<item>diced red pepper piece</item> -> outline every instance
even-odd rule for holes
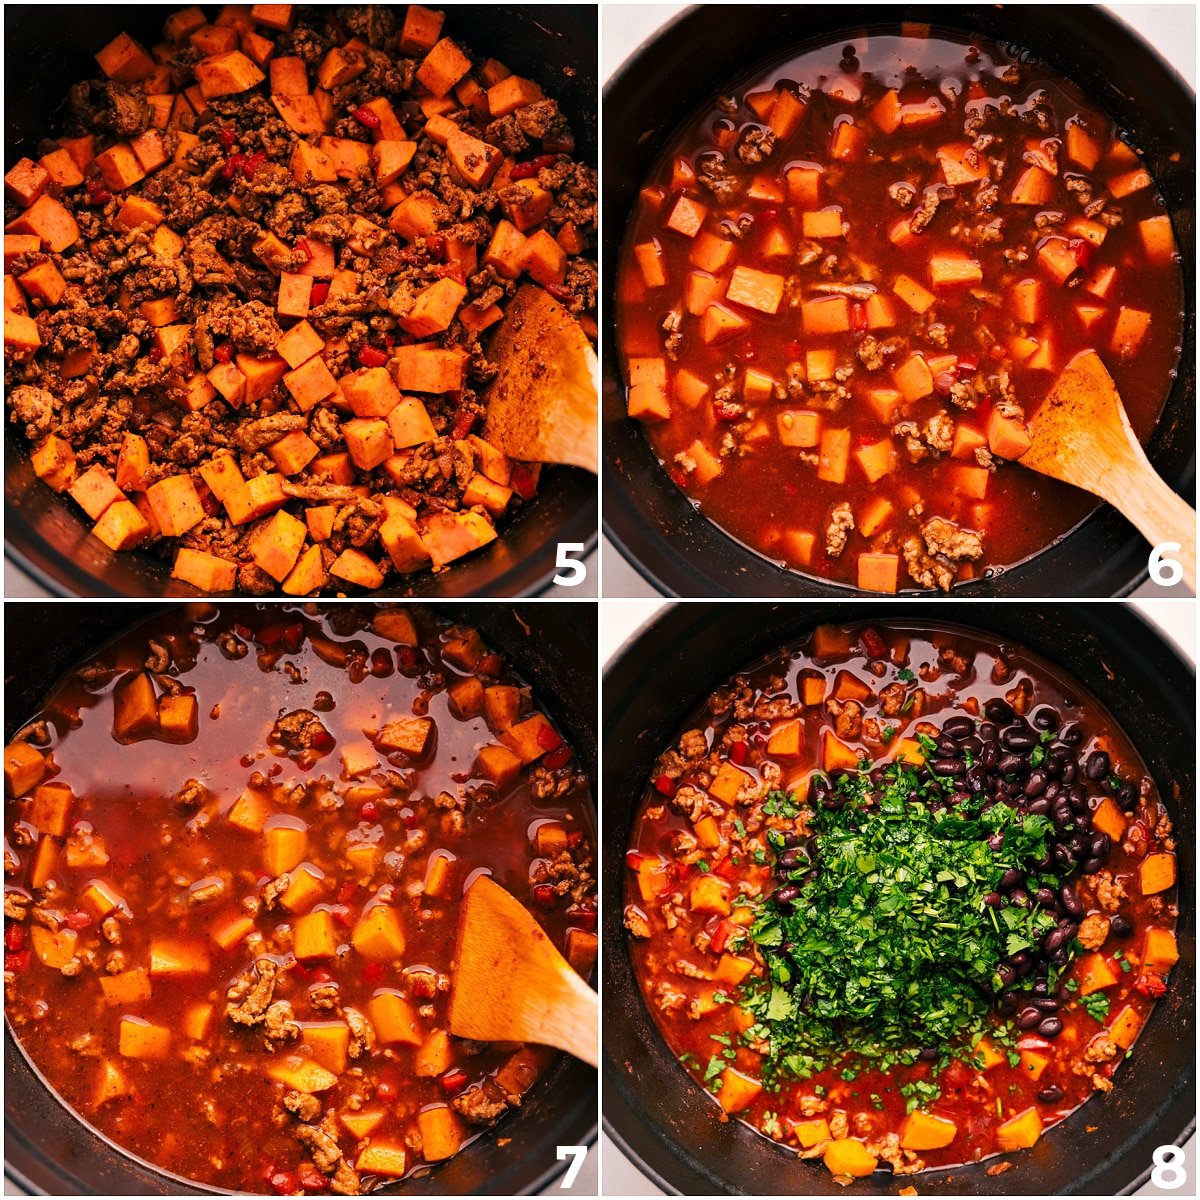
[[[90,205],[103,205],[112,199],[111,193],[97,176],[91,176],[86,179],[86,188]]]
[[[557,732],[549,725],[544,725],[539,730],[537,737],[538,744],[543,750],[550,751],[554,750],[563,745],[563,740]]]
[[[297,653],[303,644],[304,636],[304,628],[302,623],[297,622],[283,628],[281,638],[284,649],[289,653]]]
[[[597,914],[595,909],[584,905],[572,905],[567,911],[566,915],[568,919],[581,928],[591,930],[595,928],[597,921]]]
[[[248,179],[252,179],[256,175],[260,168],[267,163],[268,157],[264,151],[257,151],[247,157],[241,168],[243,176]]]
[[[1157,999],[1166,993],[1167,987],[1165,982],[1160,976],[1152,974],[1144,974],[1133,984],[1133,989],[1141,995],[1148,998]]]
[[[503,657],[496,653],[488,653],[479,659],[475,667],[476,674],[494,678],[498,676],[503,667]]]
[[[290,1195],[295,1193],[299,1186],[299,1180],[294,1172],[283,1170],[278,1170],[269,1175],[268,1182],[274,1192],[280,1195]]]
[[[397,1092],[396,1086],[387,1081],[380,1081],[376,1086],[376,1095],[381,1101],[388,1102],[396,1098]]]
[[[463,439],[468,435],[478,416],[475,412],[463,410],[456,415],[451,431],[452,439]]]
[[[721,421],[732,422],[737,420],[743,415],[744,409],[742,405],[733,402],[722,400],[714,400],[712,407],[715,416]]]
[[[238,152],[229,155],[222,167],[221,174],[225,180],[232,180],[236,174],[244,174],[248,158],[245,154]]]
[[[668,796],[674,795],[677,787],[677,781],[664,773],[654,780],[654,786],[659,793]]]
[[[561,746],[561,747],[545,756],[543,760],[543,765],[550,770],[556,770],[567,765],[573,755],[569,747]]]
[[[24,925],[15,923],[10,923],[6,926],[4,944],[7,952],[19,952],[25,948],[26,933]]]
[[[316,307],[321,305],[326,301],[328,294],[330,285],[328,281],[318,281],[313,284],[310,294],[310,307]]]
[[[92,925],[93,921],[92,915],[79,909],[68,914],[66,918],[66,923],[72,930],[81,931]]]
[[[301,1166],[298,1174],[300,1186],[306,1192],[317,1193],[326,1192],[330,1181],[312,1165],[306,1163]]]
[[[510,179],[515,181],[534,177],[542,169],[552,166],[556,160],[556,156],[547,154],[539,156],[527,161],[516,163],[510,173]]]
[[[314,736],[312,742],[312,748],[321,753],[328,753],[335,747],[336,743],[335,739],[332,734],[323,730],[317,732]]]
[[[389,356],[383,351],[367,343],[359,347],[356,356],[360,365],[367,368],[382,367],[388,362]]]
[[[747,744],[743,741],[733,743],[730,747],[729,756],[732,762],[739,766],[744,764],[746,760],[748,751]]]
[[[535,903],[544,908],[548,908],[554,905],[556,898],[556,894],[553,885],[547,884],[536,884],[532,890],[532,895]]]
[[[4,958],[5,969],[18,973],[23,973],[28,969],[31,959],[31,950],[25,950],[7,953]]]
[[[235,347],[233,342],[229,340],[225,340],[216,345],[213,352],[215,359],[221,363],[228,363],[233,359],[235,352]]]
[[[306,239],[302,238],[298,240],[293,248],[293,255],[302,263],[306,263],[310,261],[312,257],[312,252]]]
[[[627,850],[625,858],[626,864],[628,868],[635,871],[639,870],[646,860],[647,856],[638,850]]]
[[[561,302],[567,302],[571,299],[572,293],[566,286],[552,283],[544,285],[545,290],[555,298]]]
[[[741,931],[741,927],[728,918],[723,918],[717,925],[711,936],[710,945],[713,951],[717,953],[723,953],[731,939]]]
[[[236,134],[233,128],[228,126],[221,126],[216,129],[217,137],[221,145],[227,152],[231,150],[236,140]]]
[[[359,818],[363,821],[374,821],[378,819],[379,813],[379,807],[377,803],[369,800],[364,802],[359,809]]]
[[[530,464],[516,463],[511,471],[510,486],[522,500],[530,500],[536,492],[536,477]]]
[[[382,124],[381,117],[368,107],[364,106],[353,111],[352,116],[363,125],[367,128],[376,131],[380,129]]]
[[[583,833],[578,830],[573,830],[567,833],[567,841],[569,848],[574,849],[581,845],[584,839]]]
[[[878,660],[887,657],[888,650],[886,644],[879,633],[871,627],[865,627],[860,635],[860,640],[869,658]]]
[[[443,1090],[448,1094],[456,1093],[464,1087],[468,1078],[466,1072],[459,1068],[455,1068],[448,1071],[439,1078],[439,1082]]]
[[[383,964],[378,962],[368,962],[363,969],[363,978],[364,982],[370,985],[378,984],[384,979],[385,971]]]

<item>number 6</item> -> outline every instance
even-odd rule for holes
[[[1175,559],[1166,557],[1167,553],[1176,554],[1182,549],[1179,542],[1165,542],[1154,546],[1148,560],[1148,571],[1153,582],[1162,586],[1171,586],[1179,583],[1183,575],[1182,565]]]

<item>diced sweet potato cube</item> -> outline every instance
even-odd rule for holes
[[[292,370],[299,367],[324,349],[326,343],[307,320],[303,320],[287,331],[276,344],[276,350]]]
[[[63,297],[67,285],[57,268],[51,261],[46,260],[19,276],[20,285],[31,299],[37,299],[49,306],[57,305]]]
[[[246,378],[237,366],[231,362],[218,362],[207,373],[206,377],[215,390],[232,408],[240,408],[245,400]]]
[[[540,187],[535,181],[526,179],[514,183],[504,191],[501,203],[507,216],[520,232],[525,233],[543,221],[548,214],[553,201],[551,193]]]
[[[1034,1145],[1040,1137],[1043,1127],[1042,1119],[1036,1107],[1031,1106],[997,1127],[995,1132],[998,1146],[1003,1150],[1008,1151],[1028,1148]]]
[[[1147,258],[1156,263],[1170,262],[1175,257],[1176,249],[1170,217],[1164,214],[1144,219],[1138,222],[1138,231]]]
[[[906,275],[902,274],[897,276],[893,284],[893,292],[919,315],[930,309],[935,300],[935,296],[915,280]]]
[[[283,375],[283,382],[303,413],[309,411],[321,401],[336,394],[339,386],[321,356],[313,356],[299,367]],[[311,446],[313,452],[298,465],[286,470],[278,458],[276,460],[285,474],[292,474],[301,469],[319,452],[316,446],[300,429],[291,432],[304,439],[304,443],[292,443],[306,450]],[[274,456],[273,447],[269,452]]]
[[[981,282],[983,278],[982,266],[979,261],[965,254],[949,252],[943,252],[932,255],[929,261],[929,276],[933,287],[961,285]]]
[[[470,69],[470,61],[450,38],[441,38],[430,50],[416,73],[417,80],[427,88],[431,95],[439,98],[445,96]]]
[[[806,211],[802,213],[802,235],[807,238],[839,238],[843,236],[843,214],[841,208],[833,207],[817,211]]]
[[[486,545],[495,539],[496,531],[487,519],[476,513],[468,511],[455,513],[437,513],[428,518],[421,528],[421,536],[430,554],[435,572],[453,561]]]
[[[565,276],[566,264],[566,254],[556,240],[545,230],[538,230],[525,242],[520,258],[521,266],[535,281],[547,287],[561,285]]]
[[[822,417],[819,411],[805,409],[790,409],[780,411],[776,418],[780,443],[786,447],[812,448],[820,443]]]
[[[43,194],[50,182],[50,174],[44,166],[27,157],[22,157],[4,176],[5,196],[27,209]]]
[[[804,331],[812,336],[849,331],[851,325],[849,302],[847,297],[839,295],[804,301],[801,306],[801,312]]]
[[[326,123],[313,96],[306,94],[272,94],[271,101],[279,115],[292,131],[301,136],[319,135],[326,131]]]
[[[904,399],[911,402],[929,395],[933,392],[934,383],[932,374],[926,361],[920,354],[914,353],[902,364],[893,371],[893,379]]]
[[[114,713],[113,734],[119,740],[131,740],[157,729],[158,723],[158,705],[153,684],[146,672],[136,672],[125,677],[114,690]]]
[[[31,461],[36,475],[57,493],[66,490],[72,485],[75,478],[76,464],[73,450],[66,440],[52,434],[36,446],[31,453]]]
[[[37,236],[47,250],[57,253],[66,249],[79,240],[79,228],[72,214],[62,203],[52,196],[43,194],[28,209],[6,227],[7,234],[25,234]]]
[[[1137,353],[1149,330],[1152,318],[1150,313],[1121,305],[1118,313],[1110,344],[1112,351],[1122,358],[1129,358]]]
[[[1162,892],[1173,886],[1176,880],[1176,871],[1175,854],[1166,852],[1158,852],[1144,857],[1139,866],[1139,883],[1141,894],[1147,896]]]
[[[557,735],[544,714],[536,712],[516,723],[501,734],[500,742],[515,754],[524,766],[536,761],[558,742]]]
[[[1066,128],[1066,151],[1068,159],[1082,168],[1086,172],[1091,172],[1098,163],[1101,151],[1101,144],[1098,138],[1087,129],[1079,117],[1075,116],[1068,120]]]
[[[316,1094],[334,1087],[338,1082],[338,1076],[316,1062],[299,1055],[288,1055],[285,1059],[268,1063],[266,1074],[272,1079],[283,1084],[288,1088],[306,1094]]]
[[[1043,239],[1037,249],[1037,257],[1039,262],[1057,283],[1064,284],[1072,277],[1082,270],[1079,260],[1068,239],[1058,236],[1050,236]]]
[[[298,596],[315,594],[326,585],[327,578],[320,547],[313,545],[303,552],[293,568],[281,585],[285,594]]]
[[[146,490],[146,495],[157,524],[163,535],[169,537],[179,537],[204,519],[204,510],[191,478],[187,475],[177,475],[163,479]]]
[[[1018,178],[1011,193],[1010,200],[1012,204],[1039,206],[1049,203],[1053,197],[1055,189],[1055,182],[1053,177],[1040,166],[1027,166]]]
[[[302,186],[318,183],[333,183],[338,177],[334,162],[323,149],[302,140],[295,143],[289,163],[289,168],[295,181]]]
[[[94,56],[107,77],[119,83],[131,84],[146,78],[154,73],[156,63],[141,45],[125,33],[121,33]]]
[[[172,570],[172,576],[207,592],[221,592],[234,590],[236,578],[236,564],[209,553],[182,547],[178,551]]]
[[[406,171],[416,150],[416,143],[412,141],[387,139],[378,142],[372,147],[370,160],[374,170],[377,185],[382,188],[392,183]]]
[[[268,396],[282,379],[288,369],[287,363],[277,355],[269,355],[261,357],[244,354],[237,354],[236,361],[238,368],[246,378],[245,402],[250,405]]]
[[[81,185],[84,180],[83,173],[67,149],[60,147],[41,157],[38,161],[48,174],[51,182],[61,189],[68,190]]]
[[[318,147],[330,160],[338,177],[350,179],[356,178],[370,170],[370,161],[371,147],[364,143],[351,139],[323,136],[318,139]]]
[[[731,301],[767,314],[776,313],[782,300],[785,280],[783,276],[759,271],[738,265],[734,270],[726,292],[726,298]]]
[[[456,128],[455,132],[449,136],[447,144],[448,157],[453,167],[469,186],[478,189],[486,187],[493,180],[503,161],[503,155],[500,150]]]
[[[487,89],[487,98],[489,111],[493,119],[504,116],[518,109],[543,100],[544,94],[539,86],[532,81],[515,75],[510,75]]]
[[[257,566],[279,582],[283,581],[291,571],[307,536],[307,528],[304,523],[280,509],[252,532],[248,543],[252,559]]]
[[[1002,458],[1018,459],[1027,452],[1032,443],[1023,423],[1018,419],[1006,417],[994,408],[989,417],[987,431],[988,443],[992,453]]]
[[[40,336],[34,319],[28,315],[12,311],[6,311],[4,318],[4,341],[6,348],[12,349],[18,357],[24,357],[32,353],[41,345]]]
[[[417,1123],[422,1142],[422,1154],[426,1161],[439,1161],[452,1157],[460,1148],[467,1136],[466,1128],[457,1113],[447,1105],[423,1108],[417,1115]]]
[[[118,1045],[119,1052],[123,1057],[155,1060],[165,1058],[169,1050],[171,1037],[171,1032],[168,1027],[155,1025],[139,1017],[125,1015],[120,1019]]]
[[[281,507],[286,499],[282,487],[283,477],[273,472],[255,477],[230,490],[223,501],[230,520],[235,524],[242,524],[268,514]]]
[[[194,70],[201,93],[206,100],[247,91],[262,82],[266,77],[259,67],[241,51],[236,49],[202,59],[196,64]]]
[[[112,550],[117,551],[132,549],[151,536],[151,527],[134,504],[126,500],[118,500],[109,506],[94,526],[92,532],[102,542]]]
[[[282,317],[305,318],[309,312],[311,292],[314,280],[308,275],[285,272],[280,277],[276,309]]]
[[[506,792],[516,780],[522,769],[521,759],[504,745],[490,744],[482,747],[478,750],[474,764],[473,773],[492,782],[501,793]]]
[[[854,456],[869,482],[874,483],[884,476],[896,470],[899,464],[899,457],[891,438],[889,437],[860,447],[854,451]]]
[[[116,485],[111,475],[101,466],[95,465],[76,479],[69,489],[69,493],[93,520],[98,520],[109,506],[119,500],[124,499],[124,495]]]
[[[689,196],[681,195],[677,200],[666,222],[666,227],[688,238],[695,238],[700,232],[708,213],[707,207]]]
[[[306,64],[302,58],[290,57],[274,57],[269,64],[270,88],[272,95],[295,96],[309,95],[309,88]]]
[[[205,24],[192,32],[188,39],[190,46],[206,57],[224,54],[237,48],[239,40],[239,30],[231,24]]]
[[[419,345],[397,347],[389,366],[397,385],[403,391],[412,391],[440,394],[461,389],[466,357],[462,350],[441,350]]]
[[[342,433],[349,452],[356,466],[365,471],[371,470],[386,460],[395,451],[386,421],[375,418],[356,418],[342,425]]]
[[[400,958],[405,949],[405,939],[396,909],[388,904],[378,903],[365,910],[352,931],[351,942],[360,955],[370,960],[387,961]]]
[[[899,555],[893,553],[875,552],[865,552],[858,555],[857,564],[857,579],[858,587],[863,590],[891,594],[897,593],[899,573]]]
[[[71,807],[74,801],[74,794],[67,784],[59,782],[48,782],[37,787],[26,818],[40,833],[60,838],[67,833]],[[13,746],[24,746],[26,743],[14,743]]]
[[[1142,964],[1144,970],[1161,975],[1166,975],[1180,958],[1176,937],[1171,930],[1159,927],[1151,927],[1146,930],[1143,943]]]
[[[101,975],[99,980],[105,1001],[111,1006],[126,1006],[143,1002],[151,998],[152,988],[150,979],[145,969],[140,967],[107,976]]]
[[[450,278],[442,278],[427,286],[418,293],[414,303],[406,315],[399,319],[400,327],[417,337],[429,337],[446,329],[451,323],[458,308],[466,295],[466,286]]]
[[[328,568],[330,574],[349,583],[369,589],[379,588],[383,582],[383,576],[377,565],[361,551],[351,548],[344,551]]]
[[[177,695],[164,695],[159,702],[159,719],[160,735],[164,740],[177,743],[186,743],[195,739],[198,729],[198,703],[195,695],[191,693],[182,693]]]
[[[419,1018],[413,1006],[399,993],[389,990],[381,990],[375,994],[368,1003],[368,1013],[380,1044],[389,1045],[399,1043],[420,1046],[424,1039]]]

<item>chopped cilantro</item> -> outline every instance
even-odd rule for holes
[[[1108,996],[1102,992],[1094,992],[1079,999],[1079,1003],[1095,1021],[1102,1023],[1109,1012],[1110,1004]]]
[[[897,672],[897,680],[908,683],[915,682],[916,676],[914,672],[908,668],[903,668]]]
[[[733,824],[738,837],[744,839],[746,836],[746,831],[743,823],[740,818],[735,818]]]
[[[793,818],[799,815],[800,807],[788,793],[776,790],[769,793],[763,805],[763,813],[767,816],[774,816],[786,818]]]
[[[717,1092],[721,1084],[720,1077],[726,1068],[726,1062],[719,1056],[714,1054],[710,1059],[704,1074],[704,1082],[710,1085],[710,1091]]]
[[[881,734],[884,744],[889,744],[893,739],[897,731],[895,726],[888,725],[888,726],[883,727]]]
[[[706,874],[710,872],[710,866],[706,860],[697,860],[696,865],[701,872]]]

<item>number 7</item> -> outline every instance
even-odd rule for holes
[[[560,1189],[570,1189],[573,1185],[586,1158],[588,1150],[587,1146],[569,1146],[559,1145],[557,1149],[557,1160],[562,1161],[567,1158],[571,1158],[571,1162],[560,1185]]]

